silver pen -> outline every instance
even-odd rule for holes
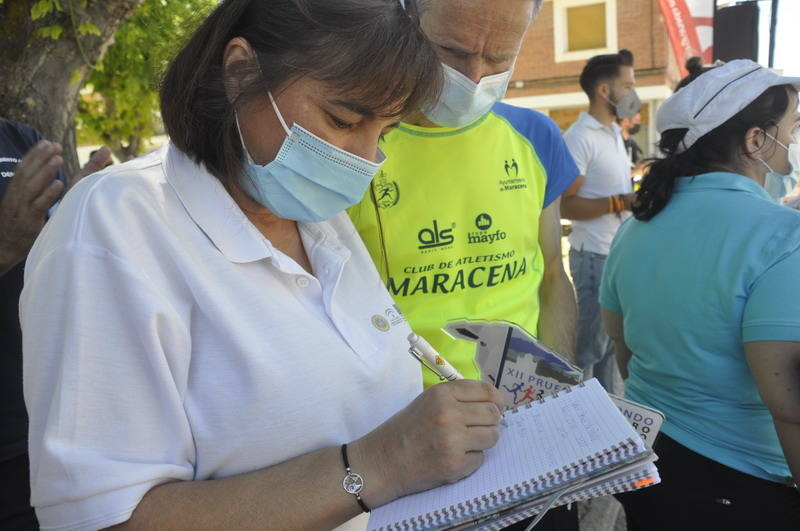
[[[415,333],[410,333],[408,339],[410,346],[409,351],[422,365],[430,370],[435,374],[443,381],[453,381],[465,378],[451,365],[423,338]]]

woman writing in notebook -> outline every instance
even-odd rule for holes
[[[619,496],[626,510],[629,530],[726,529],[797,529],[800,524],[800,495],[793,484],[800,482],[800,284],[796,279],[800,264],[800,213],[776,203],[765,190],[771,180],[782,180],[791,170],[787,151],[799,141],[798,90],[800,78],[784,78],[748,60],[737,60],[705,71],[663,103],[656,118],[664,158],[651,163],[633,209],[635,218],[622,226],[613,243],[602,281],[600,298],[606,327],[616,346],[627,397],[663,411],[667,418],[655,446],[662,483],[650,489]]]
[[[55,529],[109,527],[330,529],[399,496],[463,478],[481,465],[484,450],[496,443],[502,396],[482,382],[452,382],[422,393],[420,366],[407,352],[408,325],[393,305],[344,209],[360,199],[383,159],[376,143],[406,112],[436,94],[440,67],[433,50],[396,0],[226,0],[216,8],[170,65],[161,88],[162,114],[172,141],[163,150],[87,178],[71,191],[31,252],[21,312],[24,339],[25,396],[30,415],[32,499],[42,526]]]

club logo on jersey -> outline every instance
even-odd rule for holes
[[[492,233],[486,232],[492,227],[493,221],[491,217],[488,213],[480,213],[475,220],[475,226],[480,230],[467,233],[467,239],[469,244],[473,244],[486,243],[491,244],[499,240],[504,240],[507,236],[507,234],[499,229]]]
[[[504,159],[503,167],[505,175],[499,178],[499,192],[527,189],[528,185],[525,176],[520,177],[520,166],[514,157],[508,159]]]
[[[428,251],[438,248],[452,246],[454,239],[453,230],[455,227],[455,223],[452,223],[449,228],[441,228],[437,220],[432,220],[432,225],[423,228],[418,232],[419,250]]]
[[[475,222],[476,227],[480,230],[484,231],[490,229],[492,224],[492,220],[491,216],[487,213],[481,213],[476,217]]]
[[[504,169],[507,177],[512,177],[512,172],[514,177],[519,177],[519,167],[517,162],[513,157],[510,164],[508,160],[505,160]]]
[[[380,208],[389,208],[394,206],[398,203],[400,196],[399,187],[395,181],[388,180],[383,170],[381,170],[373,185],[373,191],[376,204]]]

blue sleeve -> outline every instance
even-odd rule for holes
[[[800,284],[797,280],[797,275],[800,270],[800,250],[796,250],[768,269],[753,285],[745,306],[742,322],[742,342],[765,341],[800,341]]]
[[[497,103],[493,108],[494,112],[504,118],[514,127],[517,132],[529,140],[533,147],[547,174],[547,182],[543,207],[546,207],[561,195],[573,182],[580,173],[569,151],[555,122],[545,115],[534,110],[517,107],[502,103]]]

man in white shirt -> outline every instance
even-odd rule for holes
[[[563,136],[581,174],[562,197],[562,217],[572,220],[573,230],[569,238],[570,248],[570,267],[578,298],[579,322],[577,353],[577,362],[583,369],[586,378],[596,377],[609,392],[615,392],[616,365],[612,344],[602,327],[598,298],[598,291],[604,263],[614,236],[621,223],[628,217],[633,196],[630,177],[630,164],[617,119],[633,117],[640,110],[641,104],[634,90],[635,83],[632,53],[623,49],[619,53],[596,56],[588,61],[580,76],[580,83],[590,100],[589,113],[583,113]]]

